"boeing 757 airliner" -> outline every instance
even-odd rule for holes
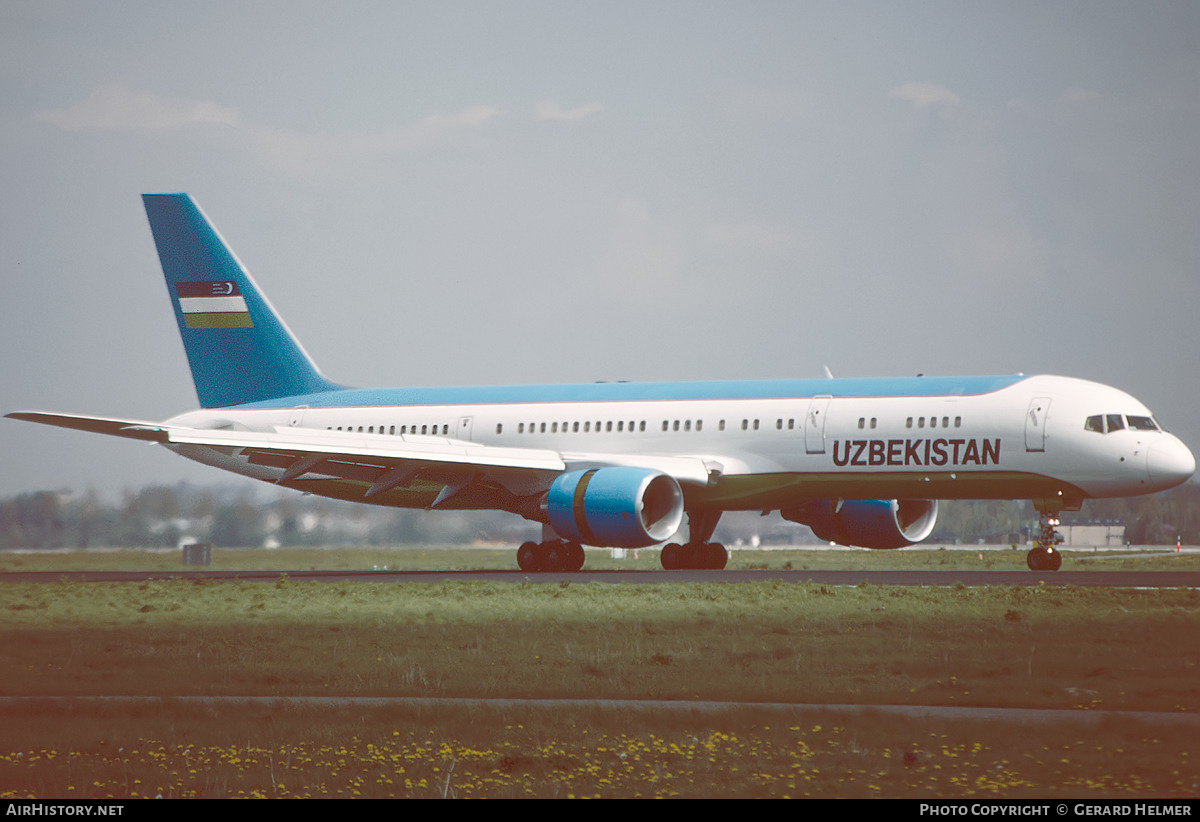
[[[687,518],[687,542],[669,542],[660,551],[663,568],[724,568],[726,548],[710,541],[723,511],[779,511],[788,520],[806,524],[822,540],[882,550],[914,545],[934,529],[938,499],[1030,499],[1041,516],[1040,530],[1026,561],[1034,571],[1061,567],[1057,516],[1091,498],[1148,494],[1186,482],[1196,467],[1190,450],[1159,426],[1146,406],[1120,390],[1092,382],[1056,376],[1000,376],[361,389],[337,386],[322,375],[233,253],[187,194],[154,194],[144,202],[201,408],[160,422],[35,412],[10,413],[17,419],[155,442],[193,460],[307,493],[405,509],[501,509],[543,524],[542,541],[520,545],[516,562],[525,571],[578,570],[585,563],[582,546],[643,547],[668,542]]]

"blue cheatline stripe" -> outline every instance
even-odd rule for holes
[[[221,407],[287,396],[332,391],[339,387],[324,378],[257,288],[253,280],[189,196],[185,194],[142,195],[201,407]],[[182,301],[239,295],[234,313],[189,313]]]
[[[592,383],[582,384],[372,389],[347,389],[300,394],[244,404],[242,408],[274,408],[304,406],[320,408],[557,403],[588,402],[622,402],[807,398],[826,395],[838,398],[967,396],[981,395],[1002,389],[1028,378],[1022,375],[1004,376],[875,378],[648,383]]]

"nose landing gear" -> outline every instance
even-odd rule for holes
[[[1064,537],[1054,528],[1061,522],[1057,517],[1043,512],[1040,515],[1038,534],[1034,541],[1034,545],[1027,555],[1027,564],[1030,570],[1039,571],[1057,571],[1062,565],[1062,556],[1055,546],[1064,542]]]

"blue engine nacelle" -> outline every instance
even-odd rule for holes
[[[549,489],[546,506],[549,524],[560,537],[567,540],[601,547],[644,547],[665,541],[679,529],[684,511],[683,494],[675,479],[658,471],[633,467],[610,466],[564,473],[557,478]]]
[[[935,525],[937,513],[937,500],[856,500],[834,501],[811,502],[798,508],[781,511],[783,518],[808,525],[819,539],[841,544],[876,549],[894,549],[916,544],[928,537]]]

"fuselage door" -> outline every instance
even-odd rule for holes
[[[827,413],[831,398],[830,394],[814,397],[810,402],[804,425],[806,452],[812,454],[825,453],[825,430]]]
[[[1030,401],[1025,422],[1025,438],[1027,452],[1041,452],[1045,450],[1045,424],[1051,399],[1046,397],[1038,397]]]
[[[464,416],[459,418],[457,429],[457,438],[461,440],[472,441],[472,431],[473,417],[468,416]]]
[[[308,406],[299,406],[290,410],[288,418],[288,427],[298,427],[301,425],[304,415],[308,408]]]

